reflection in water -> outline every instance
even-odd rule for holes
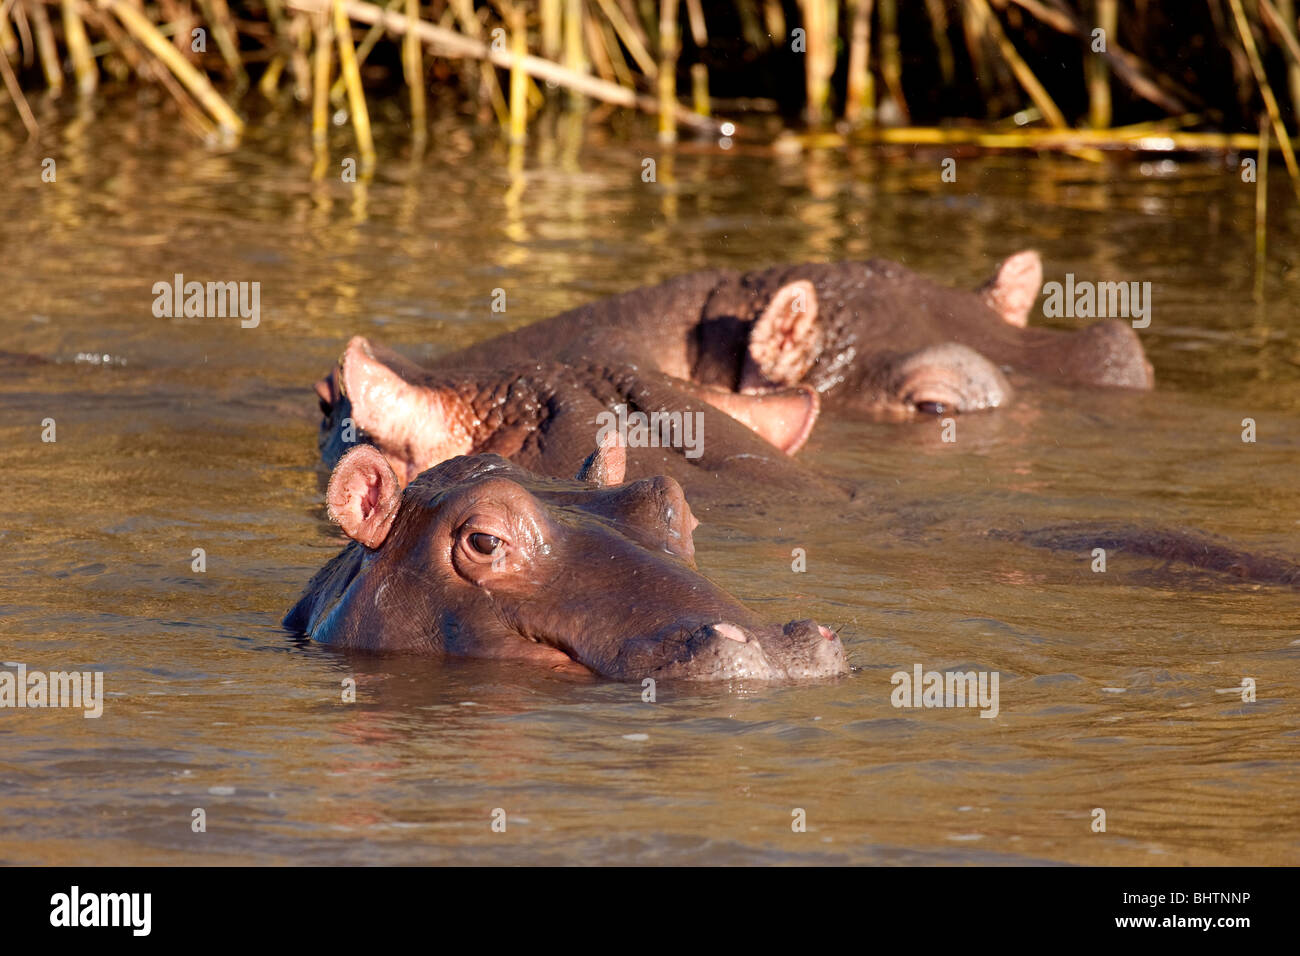
[[[3,142],[21,175],[2,198],[6,347],[58,363],[4,365],[0,460],[10,489],[0,547],[0,658],[38,668],[104,670],[108,704],[100,721],[58,711],[3,713],[0,860],[32,862],[746,862],[1296,862],[1297,606],[1295,595],[1112,556],[1106,574],[1092,574],[1088,555],[1033,551],[981,533],[1077,521],[1194,526],[1280,553],[1300,554],[1296,486],[1300,314],[1285,270],[1296,222],[1290,206],[1270,210],[1274,262],[1262,307],[1251,307],[1253,198],[1229,164],[1165,166],[960,157],[957,183],[943,184],[938,151],[772,155],[745,144],[659,146],[648,127],[623,140],[562,117],[537,122],[524,152],[456,127],[437,131],[422,158],[380,122],[381,164],[370,184],[342,182],[343,132],[319,182],[300,130],[259,125],[244,148],[219,153],[175,142],[148,113],[69,120],[43,148]],[[863,482],[873,506],[831,520],[793,500],[777,525],[755,514],[699,530],[700,567],[772,619],[811,616],[838,624],[859,671],[844,681],[803,687],[665,687],[647,704],[639,689],[495,664],[350,657],[287,639],[276,623],[306,580],[340,545],[321,515],[311,385],[355,332],[427,357],[609,293],[697,268],[885,255],[956,284],[976,285],[1002,256],[1027,245],[1043,251],[1049,275],[1154,283],[1152,326],[1142,333],[1161,382],[1155,394],[1048,394],[995,415],[961,418],[957,445],[941,442],[937,423],[824,425],[803,455]],[[1002,714],[891,708],[889,675],[918,663],[937,670],[997,670]],[[151,285],[178,273],[203,281],[260,281],[264,321],[153,318]],[[1217,692],[1256,678],[1257,703]],[[58,183],[40,183],[40,159],[57,160]],[[1258,443],[1240,442],[1242,418],[1258,420]],[[191,810],[207,809],[208,833],[190,832]],[[1107,809],[1108,833],[1090,831],[1095,807]],[[57,443],[39,441],[44,418],[57,420]],[[790,829],[794,807],[807,810],[808,833]],[[807,573],[791,572],[793,548],[806,549]],[[190,571],[192,549],[205,549],[207,572]],[[510,821],[505,835],[489,829],[497,807]],[[342,703],[344,679],[356,679],[357,703]],[[79,352],[114,356],[110,363],[74,362]],[[656,182],[642,182],[643,159],[656,159]],[[495,288],[506,290],[507,312],[491,311]]]

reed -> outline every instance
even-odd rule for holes
[[[0,123],[18,122],[35,138],[62,115],[45,104],[72,88],[79,97],[99,96],[110,87],[156,84],[167,92],[182,123],[199,136],[237,138],[253,108],[243,100],[252,85],[277,106],[309,102],[313,145],[323,153],[331,116],[344,103],[363,164],[375,160],[369,109],[379,90],[366,88],[373,77],[402,88],[415,145],[424,143],[433,113],[468,98],[481,122],[496,118],[507,137],[518,141],[538,108],[584,112],[591,101],[601,104],[595,120],[621,108],[657,114],[660,137],[672,141],[681,129],[715,136],[720,128],[715,112],[779,111],[793,124],[799,112],[814,129],[847,119],[845,131],[790,137],[804,145],[839,142],[960,143],[990,149],[1054,149],[1094,159],[1098,150],[1229,150],[1260,147],[1254,124],[1262,109],[1270,124],[1265,149],[1278,149],[1299,195],[1300,175],[1289,128],[1300,112],[1300,42],[1296,0],[1148,0],[1136,5],[1110,0],[831,0],[729,0],[301,0],[0,0]],[[208,46],[191,45],[191,30],[204,28]],[[1092,30],[1104,31],[1105,49],[1093,49]],[[757,136],[742,122],[737,138]]]
[[[512,52],[515,56],[515,62],[510,72],[510,123],[509,130],[511,143],[523,143],[526,138],[527,114],[527,75],[520,66],[527,53],[525,19],[522,9],[515,8],[509,11],[511,21],[510,39]]]
[[[660,0],[659,36],[660,58],[658,74],[659,112],[659,138],[661,142],[673,142],[676,138],[676,121],[673,106],[676,102],[676,67],[679,48],[677,23],[678,9],[678,0]]]
[[[1242,45],[1257,83],[1274,132],[1279,141],[1283,157],[1299,199],[1300,195],[1300,170],[1280,113],[1280,109],[1266,74],[1254,37],[1251,26],[1247,20],[1240,0],[1228,0],[1240,36]]]
[[[873,122],[875,114],[875,102],[874,81],[870,66],[871,26],[874,0],[852,0],[853,11],[844,116],[850,123]]]
[[[1257,153],[1256,199],[1255,210],[1255,273],[1254,298],[1257,303],[1263,301],[1267,246],[1266,238],[1268,177],[1269,142],[1270,118],[1266,115],[1260,119],[1259,146]]]
[[[1107,129],[1112,123],[1112,106],[1109,68],[1105,56],[1099,51],[1092,50],[1087,61],[1088,83],[1090,106],[1089,113],[1091,126],[1096,129]],[[1101,35],[1100,39],[1107,41],[1117,36],[1118,10],[1117,0],[1097,0],[1095,24]]]
[[[427,134],[427,118],[424,71],[422,49],[414,33],[409,33],[403,38],[402,45],[403,65],[405,80],[410,92],[411,120],[413,131],[413,141],[418,149],[422,148]],[[419,9],[418,0],[405,0],[405,13],[409,20],[418,18]]]
[[[355,132],[363,172],[369,172],[373,167],[376,159],[368,112],[352,37],[351,24],[339,0],[333,0],[333,24],[339,47],[340,71],[345,79],[353,128]]]

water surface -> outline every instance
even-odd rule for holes
[[[455,127],[440,131],[426,157],[409,158],[399,129],[379,130],[387,160],[369,187],[311,179],[304,122],[263,125],[237,151],[208,152],[150,113],[110,112],[32,147],[0,130],[11,177],[0,199],[3,349],[55,359],[55,366],[5,362],[0,377],[0,463],[7,491],[0,513],[0,659],[46,670],[103,670],[108,698],[101,720],[66,711],[0,711],[0,861],[49,863],[1300,863],[1300,633],[1297,594],[1115,557],[1104,575],[1090,572],[1090,555],[1038,551],[971,532],[1076,520],[1195,527],[1265,549],[1300,556],[1300,356],[1294,207],[1275,180],[1264,301],[1254,303],[1253,193],[1230,164],[961,157],[957,184],[940,182],[938,153],[785,154],[686,143],[670,156],[647,135],[541,124],[523,157]],[[1142,334],[1161,384],[1151,395],[1051,393],[998,414],[960,418],[957,444],[941,443],[937,424],[824,424],[804,454],[829,471],[856,477],[881,505],[844,520],[790,501],[788,522],[744,518],[697,532],[701,569],[775,619],[812,616],[840,629],[857,672],[842,680],[804,686],[663,686],[649,705],[634,686],[569,679],[503,664],[350,657],[290,639],[277,624],[308,578],[340,545],[322,515],[312,384],[356,332],[426,357],[608,294],[698,268],[884,255],[955,284],[978,284],[1000,257],[1029,245],[1043,251],[1049,275],[1153,282],[1153,322]],[[890,674],[914,666],[999,672],[1001,714],[892,708]],[[192,280],[260,281],[262,321],[154,318],[152,285],[179,273]],[[658,183],[642,182],[642,158],[658,158]],[[57,183],[39,181],[44,156],[57,159]],[[1258,702],[1241,702],[1242,677],[1257,680]],[[808,552],[807,573],[790,571],[794,547]],[[1107,833],[1091,832],[1093,808],[1107,810]],[[340,702],[344,679],[357,680],[358,702]],[[1257,420],[1258,442],[1240,441],[1245,417]],[[56,419],[57,443],[40,441],[44,418]],[[208,832],[191,832],[191,811],[202,807]],[[191,571],[193,548],[205,549],[207,572]],[[494,808],[506,810],[506,833],[489,828]],[[794,809],[806,811],[808,832],[791,832]],[[351,148],[340,131],[332,164]]]

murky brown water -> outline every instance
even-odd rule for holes
[[[1088,556],[1045,552],[971,536],[967,528],[1133,520],[1210,530],[1262,548],[1300,556],[1300,357],[1294,202],[1273,204],[1265,305],[1253,305],[1253,193],[1227,165],[1086,165],[1072,160],[960,159],[958,184],[939,182],[939,155],[778,155],[686,145],[671,159],[652,141],[566,127],[535,138],[517,176],[503,147],[448,129],[427,158],[386,163],[370,187],[310,182],[303,124],[254,135],[238,152],[208,153],[159,119],[125,114],[70,126],[37,149],[0,129],[9,185],[0,196],[3,349],[57,358],[56,367],[5,365],[1,378],[0,659],[44,670],[104,670],[108,700],[98,721],[67,711],[0,710],[0,861],[49,863],[890,862],[1300,863],[1300,601],[1296,594],[1113,559],[1107,574],[1091,574]],[[601,296],[699,267],[885,255],[956,283],[977,283],[999,257],[1025,245],[1042,249],[1050,275],[1153,282],[1153,324],[1142,334],[1162,384],[1153,395],[1051,395],[998,415],[961,418],[958,444],[942,444],[936,423],[824,426],[805,454],[898,502],[900,527],[823,518],[807,541],[759,521],[699,530],[701,568],[776,619],[810,615],[841,628],[857,674],[814,686],[666,687],[647,705],[636,687],[565,679],[511,665],[352,658],[289,640],[277,620],[338,544],[322,518],[312,384],[354,332],[427,355]],[[1000,672],[1000,717],[985,721],[973,710],[895,710],[889,675],[916,665]],[[153,318],[151,285],[173,277],[262,282],[262,321]],[[659,157],[658,185],[641,183],[642,157]],[[340,703],[340,681],[356,676],[359,703]],[[791,548],[808,550],[807,574],[790,573]],[[40,183],[42,157],[56,158],[58,183]],[[1258,443],[1240,441],[1242,418],[1257,419]],[[1258,681],[1258,702],[1240,700],[1242,677]],[[1094,807],[1107,810],[1107,833],[1090,832]],[[489,311],[494,288],[507,290],[508,312]],[[192,548],[206,549],[207,573],[191,572]],[[491,832],[492,809],[507,810],[508,832]],[[56,419],[57,443],[41,442],[42,419]],[[807,833],[791,832],[792,809],[807,811]],[[206,810],[207,833],[191,832],[191,811]]]

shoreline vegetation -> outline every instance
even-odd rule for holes
[[[499,126],[512,143],[526,140],[529,122],[543,109],[585,111],[598,120],[621,108],[655,115],[662,142],[686,136],[768,139],[779,148],[824,148],[856,142],[1059,151],[1096,161],[1103,151],[1278,151],[1299,192],[1300,173],[1289,136],[1300,110],[1298,0],[951,0],[358,0],[0,0],[0,115],[21,121],[31,139],[41,132],[31,101],[94,97],[98,88],[154,86],[165,92],[185,128],[210,143],[238,141],[257,99],[310,112],[312,144],[322,152],[331,121],[350,124],[363,172],[376,162],[369,107],[378,98],[400,98],[417,151],[425,146],[432,107]]]

